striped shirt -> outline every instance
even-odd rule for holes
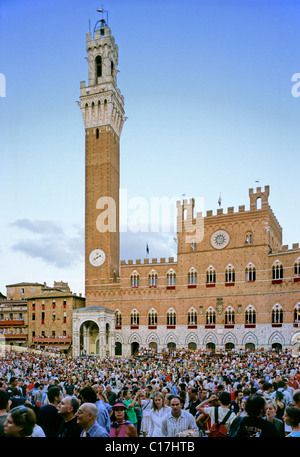
[[[163,436],[170,437],[175,437],[179,433],[188,430],[188,429],[199,430],[192,414],[185,410],[181,410],[181,415],[177,419],[172,415],[172,411],[168,412],[165,416],[162,422],[162,432]]]
[[[109,435],[105,429],[96,422],[90,427],[91,428],[87,431],[85,431],[83,430],[80,436],[83,437],[109,437]]]

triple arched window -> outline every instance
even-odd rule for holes
[[[120,311],[118,310],[116,310],[115,315],[115,325],[118,326],[122,326],[122,315]]]
[[[234,309],[230,306],[226,309],[225,314],[225,325],[233,325],[235,322],[235,314]]]
[[[133,310],[132,311],[130,317],[131,326],[139,326],[140,317],[139,312],[135,309]]]
[[[148,325],[151,326],[157,325],[158,320],[158,316],[156,310],[152,308],[149,312],[148,315]]]
[[[191,308],[188,312],[188,325],[197,325],[197,313],[195,309],[193,308]]]
[[[245,281],[248,282],[252,282],[256,280],[256,271],[255,266],[251,263],[249,263],[246,268],[245,273]]]
[[[154,271],[156,270],[153,270],[149,273],[148,278],[149,287],[157,287],[158,281],[158,276],[156,272]]]
[[[188,274],[188,285],[196,285],[197,283],[197,273],[195,269],[195,268],[192,267],[189,271]]]
[[[216,323],[216,314],[215,310],[211,307],[209,307],[206,313],[206,325],[215,325]]]
[[[229,283],[231,284],[235,283],[235,270],[233,266],[232,265],[228,265],[226,268],[225,273],[225,283]]]
[[[174,309],[172,308],[168,310],[167,315],[167,326],[175,326],[176,324],[176,313]]]
[[[213,266],[209,266],[209,267],[206,272],[206,284],[215,284],[216,282],[216,272]]]
[[[272,310],[272,324],[282,324],[283,322],[283,311],[282,307],[278,304],[275,304]]]
[[[176,284],[176,274],[174,270],[172,269],[170,269],[167,274],[167,286],[169,286],[174,287]]]
[[[252,325],[256,324],[256,312],[255,308],[251,305],[250,305],[246,308],[245,313],[245,324],[248,325]]]
[[[139,275],[137,271],[134,271],[131,275],[131,287],[139,287]]]
[[[272,279],[275,280],[279,280],[283,279],[283,266],[279,260],[276,260],[273,265],[272,268]]]

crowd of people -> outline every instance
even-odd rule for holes
[[[193,351],[185,349],[165,350],[158,354],[152,350],[142,348],[137,355],[130,357],[108,357],[104,359],[88,355],[76,358],[56,354],[51,356],[44,353],[4,351],[0,354],[0,437],[150,437],[154,438],[173,437],[300,437],[300,357],[287,350],[280,352],[273,350],[244,351],[240,350],[224,351],[217,353],[203,350]]]

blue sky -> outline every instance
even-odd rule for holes
[[[220,192],[225,213],[230,206],[244,205],[249,209],[248,188],[270,185],[270,204],[283,229],[283,244],[300,242],[299,186],[300,98],[292,95],[293,75],[300,73],[299,44],[300,6],[298,1],[254,0],[188,0],[184,2],[175,0],[109,0],[105,2],[70,0],[33,1],[29,0],[0,0],[0,72],[5,78],[5,95],[0,98],[1,235],[0,252],[0,292],[6,293],[5,285],[22,281],[41,282],[68,281],[74,293],[84,292],[84,127],[79,107],[80,81],[88,79],[85,45],[86,34],[102,16],[96,10],[101,7],[108,11],[108,24],[119,47],[118,85],[125,99],[125,112],[127,117],[121,137],[121,187],[129,202],[138,197],[149,202],[156,197],[200,197],[204,202],[204,210],[217,210]],[[167,257],[177,254],[174,233],[129,232],[121,234],[121,259],[144,258],[146,241],[150,249],[150,257]]]

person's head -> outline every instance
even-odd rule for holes
[[[24,437],[31,436],[33,430],[36,423],[36,418],[35,413],[32,409],[22,405],[16,407],[9,411],[8,415],[4,424],[4,432],[6,436],[19,437]]]
[[[127,419],[126,406],[126,405],[119,401],[117,401],[112,407],[113,413],[111,417],[112,422],[113,421],[120,422]]]
[[[7,391],[3,389],[0,389],[0,410],[4,410],[8,411],[9,403],[9,395]]]
[[[18,378],[13,376],[10,378],[10,387],[13,388],[17,386],[18,384]]]
[[[262,417],[265,413],[266,402],[264,398],[261,395],[257,394],[253,394],[246,400],[245,410],[249,416],[256,417]]]
[[[293,406],[298,406],[296,407],[300,408],[300,391],[296,391],[293,396]]]
[[[77,423],[82,426],[83,430],[87,430],[96,422],[98,414],[98,410],[96,405],[93,403],[89,403],[88,402],[81,404],[75,415],[77,418]]]
[[[112,391],[112,389],[111,385],[108,384],[106,387],[106,391],[109,395]]]
[[[61,401],[58,406],[58,413],[66,420],[73,418],[77,411],[79,407],[79,402],[77,398],[70,396],[65,396]]]
[[[264,382],[262,386],[262,390],[265,392],[271,391],[272,389],[272,384],[268,382]]]
[[[97,399],[97,394],[94,389],[90,386],[84,386],[80,391],[80,397],[82,401],[82,403],[96,403]]]
[[[234,398],[237,403],[239,403],[244,396],[243,392],[241,391],[235,391],[234,394]]]
[[[124,391],[124,397],[127,401],[128,400],[131,398],[132,394],[132,393],[131,389],[127,389],[125,390]]]
[[[277,384],[277,388],[281,388],[285,389],[286,387],[286,382],[283,380],[279,380]]]
[[[300,408],[299,408],[295,406],[288,406],[285,411],[283,419],[287,425],[292,427],[297,427],[300,423]]]
[[[229,392],[225,391],[224,391],[220,393],[219,398],[219,402],[220,400],[221,405],[225,406],[229,406],[231,402],[231,394]]]
[[[50,404],[58,405],[62,399],[63,397],[62,391],[60,387],[54,386],[50,386],[47,392],[48,399]]]
[[[241,399],[240,407],[242,410],[246,410],[245,409],[246,402],[248,397],[244,397]]]
[[[153,398],[152,408],[155,410],[159,410],[165,406],[165,399],[164,395],[160,392],[159,391],[154,393]]]
[[[202,401],[205,401],[203,400],[207,399],[207,393],[208,393],[207,389],[202,389],[201,392],[200,396]]]
[[[180,397],[178,396],[174,396],[171,401],[170,404],[170,405],[172,409],[172,415],[175,417],[179,417],[181,414],[182,405],[181,404]]]
[[[170,402],[172,399],[174,395],[170,394],[167,394],[165,397],[165,404],[166,406],[170,406]]]
[[[197,390],[193,387],[189,387],[188,390],[188,395],[190,400],[196,400],[197,398]]]
[[[272,420],[275,418],[277,411],[278,408],[276,402],[274,401],[268,401],[266,404],[266,416],[268,420]]]
[[[140,393],[140,387],[136,386],[132,388],[132,395],[134,396],[137,394],[135,393]]]
[[[151,398],[151,393],[149,391],[145,391],[144,394],[144,396],[146,400],[150,400]]]

